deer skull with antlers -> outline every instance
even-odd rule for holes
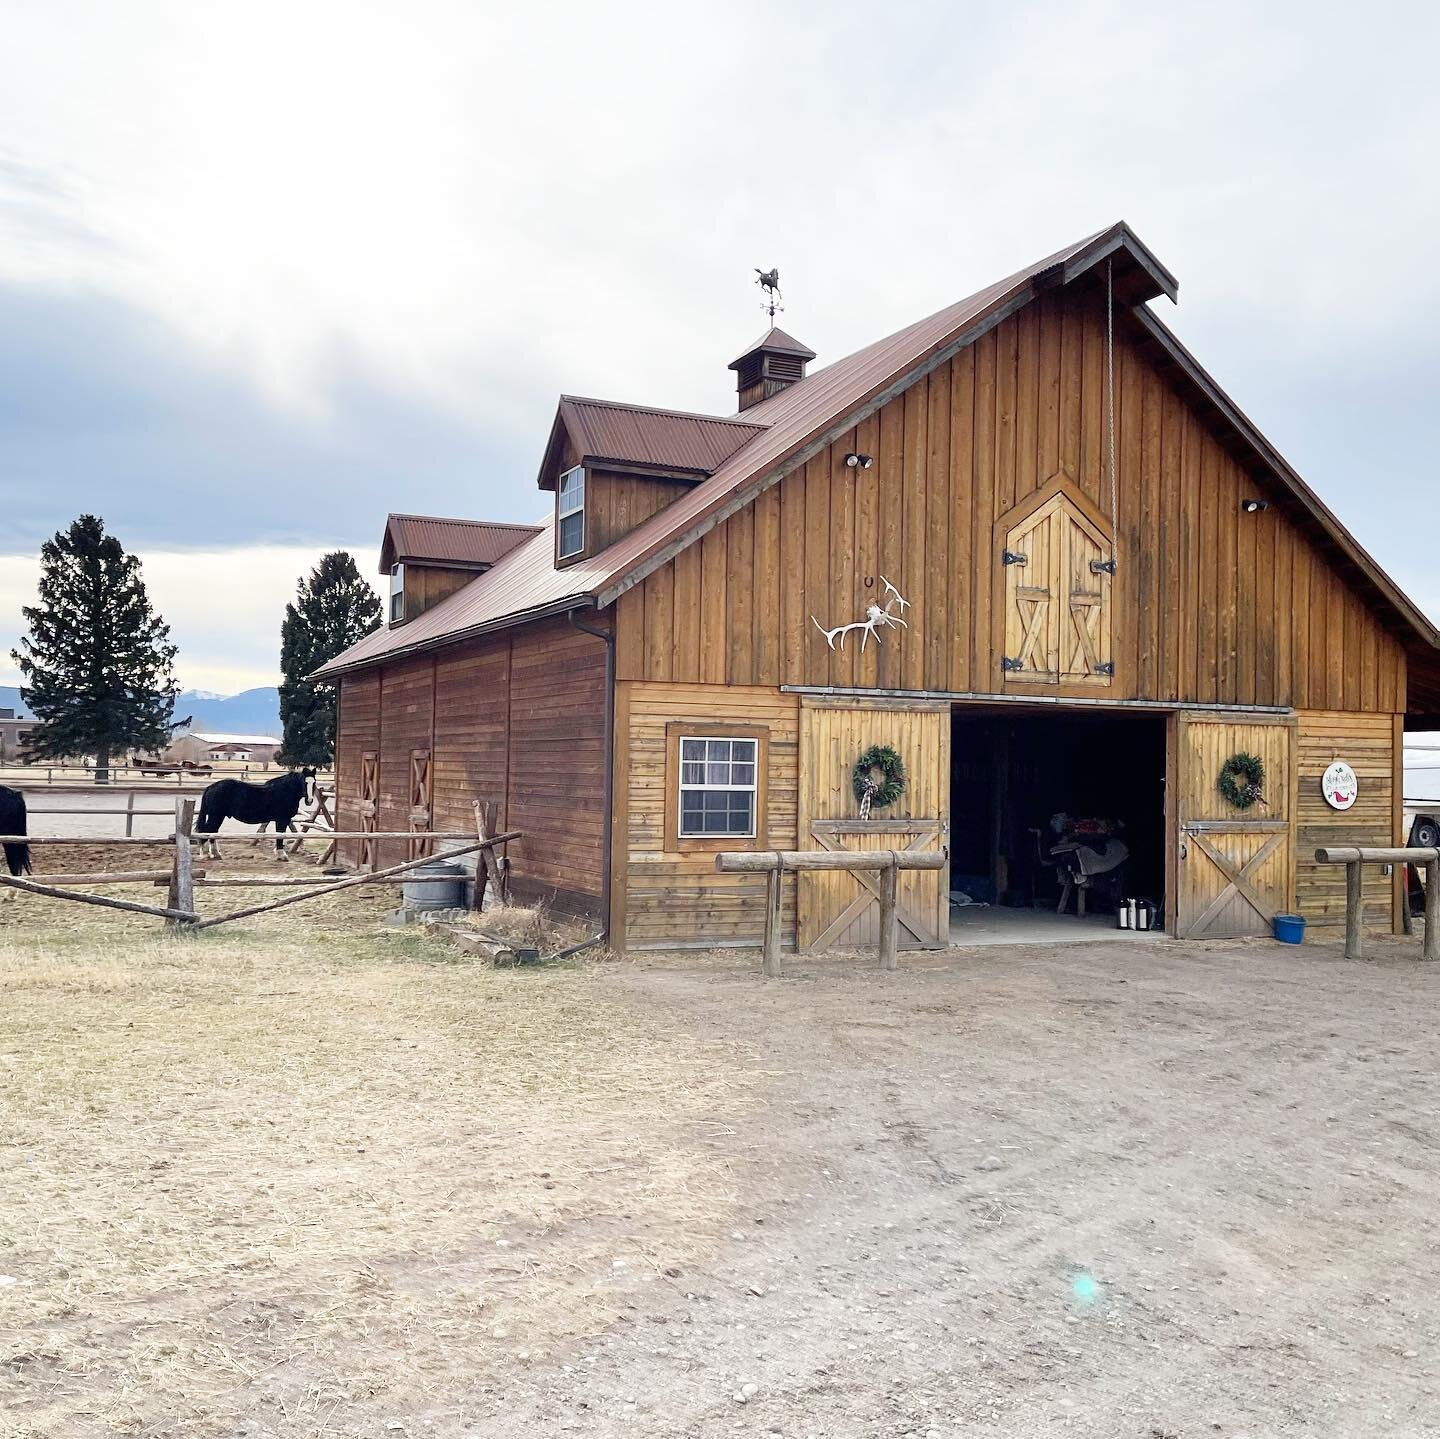
[[[812,614],[812,622],[825,637],[829,648],[842,650],[846,633],[857,630],[862,633],[861,645],[862,653],[872,634],[880,644],[879,629],[886,626],[908,628],[907,622],[901,617],[910,604],[882,574],[880,579],[887,594],[884,606],[872,603],[868,606],[863,619],[826,630]],[[898,612],[893,608],[898,605]]]

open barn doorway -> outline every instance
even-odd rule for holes
[[[1119,904],[1131,898],[1147,905],[1152,929],[1165,926],[1165,796],[1167,717],[1162,714],[1018,706],[956,706],[952,715],[950,927],[951,944],[1047,942],[1116,937]]]

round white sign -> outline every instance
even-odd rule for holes
[[[1356,801],[1358,787],[1357,778],[1352,768],[1344,762],[1336,761],[1330,765],[1322,777],[1321,786],[1324,799],[1331,808],[1341,811],[1350,809]]]

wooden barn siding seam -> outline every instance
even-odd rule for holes
[[[604,644],[558,621],[448,646],[429,655],[343,677],[337,801],[347,824],[357,825],[361,754],[373,748],[380,754],[379,829],[406,829],[409,820],[410,751],[429,746],[432,755],[433,825],[465,829],[473,825],[473,799],[497,799],[503,824],[525,830],[525,837],[509,846],[517,893],[560,896],[560,902],[597,900],[602,891],[604,716]],[[385,862],[403,858],[404,840],[383,846]],[[373,711],[365,701],[373,690]]]
[[[775,493],[718,525],[689,550],[619,600],[618,679],[739,685],[826,684],[970,692],[1002,689],[1003,618],[995,604],[993,521],[1063,468],[1103,514],[1110,510],[1105,458],[1104,314],[1092,298],[1050,295],[1007,319],[774,486]],[[1397,641],[1316,549],[1293,503],[1248,474],[1122,329],[1116,338],[1116,446],[1120,499],[1114,645],[1117,673],[1109,697],[1393,712],[1404,710],[1403,658]],[[906,630],[885,628],[860,651],[858,634],[832,652],[810,617],[829,628],[860,618],[867,604],[882,600],[884,575],[911,601]],[[873,470],[850,470],[842,460],[851,448],[876,457]],[[1244,516],[1239,504],[1252,495],[1272,500],[1270,510]],[[1096,694],[1097,690],[1036,685],[1034,694]]]

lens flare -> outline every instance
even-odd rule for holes
[[[1071,1286],[1073,1298],[1081,1304],[1089,1304],[1095,1302],[1100,1296],[1100,1286],[1094,1277],[1087,1273],[1080,1273],[1073,1278]]]

